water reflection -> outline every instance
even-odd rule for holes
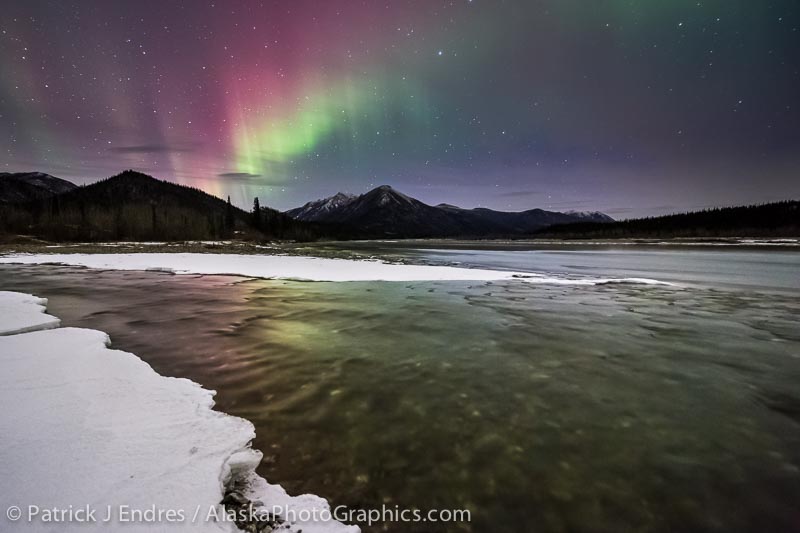
[[[262,475],[294,492],[313,492],[350,507],[470,508],[474,522],[443,527],[444,531],[602,531],[635,530],[782,531],[800,529],[800,400],[796,388],[800,378],[800,302],[793,295],[764,296],[755,292],[623,286],[579,287],[532,286],[521,283],[304,283],[130,272],[96,272],[64,267],[0,267],[0,289],[32,292],[50,298],[50,310],[69,324],[109,331],[115,346],[138,354],[162,374],[188,377],[218,391],[218,409],[250,419],[257,427],[256,447],[265,452]],[[405,525],[396,531],[431,531],[437,528]]]

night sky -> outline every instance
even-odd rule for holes
[[[204,1],[61,1],[3,0],[0,18],[0,171],[44,171],[83,184],[130,168],[203,189],[246,207],[257,194],[262,204],[283,209],[341,191],[359,193],[386,183],[426,202],[516,210],[531,208],[602,210],[618,218],[721,205],[731,205],[800,197],[800,7],[798,0],[610,0],[296,1],[276,2]]]

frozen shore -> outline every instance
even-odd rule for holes
[[[256,278],[338,282],[359,281],[485,281],[519,280],[529,283],[572,285],[592,285],[612,283],[654,284],[671,285],[656,280],[640,278],[561,278],[530,272],[522,272],[441,266],[395,264],[374,260],[333,259],[301,256],[182,253],[134,253],[130,254],[13,254],[0,256],[0,264],[56,264],[78,266],[104,270],[116,270],[163,271],[177,274],[236,275]]]
[[[7,509],[17,506],[22,514],[16,521],[10,511],[0,521],[1,531],[81,531],[92,529],[135,531],[238,531],[233,522],[225,519],[221,500],[234,484],[251,500],[261,501],[267,511],[279,506],[294,513],[328,510],[328,502],[314,495],[290,496],[279,486],[269,484],[254,473],[262,454],[249,446],[255,432],[251,422],[212,410],[214,393],[189,380],[163,377],[135,355],[110,348],[107,334],[95,330],[58,327],[58,319],[45,313],[46,300],[25,294],[0,291],[0,436],[0,477],[3,481],[2,506]],[[331,521],[284,523],[279,531],[354,533],[360,529]]]
[[[47,300],[23,293],[0,291],[0,335],[8,335],[58,327],[60,323],[59,319],[45,313]]]

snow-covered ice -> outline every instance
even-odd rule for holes
[[[294,510],[327,509],[327,501],[312,495],[289,497],[281,487],[269,484],[253,472],[262,455],[249,447],[255,431],[251,422],[212,410],[214,393],[187,379],[162,377],[136,355],[108,348],[109,336],[97,330],[55,327],[59,320],[44,313],[46,300],[23,294],[0,291],[0,330],[13,334],[0,337],[0,471],[2,507],[20,506],[24,518],[15,522],[0,517],[0,531],[81,531],[98,528],[128,531],[238,531],[231,521],[205,520],[207,516],[222,513],[220,502],[231,478],[247,477],[253,485],[249,495],[262,501],[268,510],[278,505]],[[95,523],[47,523],[40,520],[26,521],[29,505],[45,509],[97,509]],[[359,528],[334,522],[298,523],[285,531],[356,533]],[[146,517],[127,524],[121,510],[162,512],[161,520],[149,521]],[[103,523],[108,505],[113,509],[111,523]],[[173,512],[171,523],[162,513]]]
[[[252,255],[185,253],[134,253],[130,254],[11,254],[0,257],[0,263],[35,264],[62,264],[109,270],[152,270],[173,272],[177,274],[199,274],[238,275],[257,278],[339,282],[359,281],[496,281],[516,279],[531,283],[544,283],[568,285],[591,285],[608,283],[669,284],[650,279],[632,278],[561,278],[529,272],[522,272],[441,266],[395,264],[374,260],[352,260],[280,255]]]
[[[42,329],[58,327],[60,323],[59,319],[45,313],[46,299],[40,298],[27,294],[14,292],[0,291],[0,335],[7,335]]]

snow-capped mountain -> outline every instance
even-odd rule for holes
[[[551,225],[578,222],[598,222],[613,221],[610,217],[601,213],[560,213],[536,209],[520,212],[503,212],[483,208],[465,209],[449,204],[431,206],[384,185],[359,196],[340,194],[312,202],[286,212],[297,220],[335,223],[367,236],[412,237],[434,237],[512,235],[526,234]]]
[[[325,219],[327,215],[335,212],[355,200],[357,196],[340,192],[333,196],[309,202],[302,206],[285,212],[297,220],[314,221],[320,221]]]
[[[47,198],[76,189],[76,185],[68,181],[40,172],[25,172],[23,173],[0,173],[0,203],[23,203]]]
[[[581,221],[590,222],[614,222],[614,219],[604,213],[597,211],[577,211],[572,210],[564,212],[565,214],[579,217],[583,220]]]

